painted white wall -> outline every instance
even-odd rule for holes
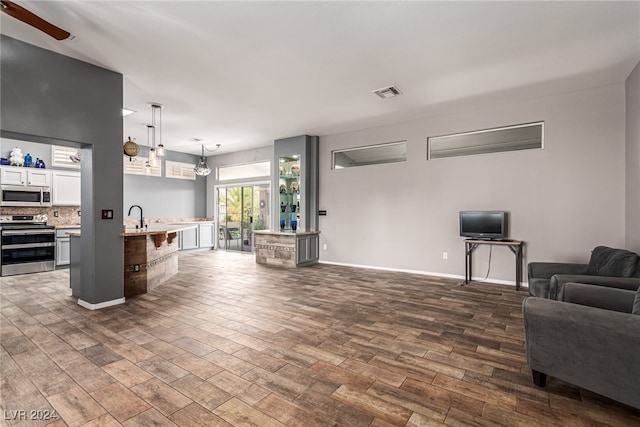
[[[207,158],[207,163],[212,169],[212,173],[207,176],[207,192],[206,211],[207,217],[213,217],[217,216],[215,189],[216,186],[221,185],[242,184],[250,182],[271,182],[271,176],[259,177],[253,178],[249,180],[237,180],[221,181],[217,180],[217,168],[221,166],[227,166],[244,164],[265,161],[273,161],[273,145],[269,145],[264,147],[218,155],[211,156]]]
[[[640,63],[638,63],[626,81],[625,85],[626,99],[626,106],[625,110],[626,120],[626,215],[626,248],[635,252],[640,253]]]
[[[320,142],[320,209],[327,210],[327,216],[320,216],[321,244],[321,261],[411,270],[464,277],[464,246],[458,230],[458,210],[505,210],[510,212],[510,237],[525,241],[525,262],[546,260],[586,262],[593,247],[600,244],[623,248],[625,243],[625,89],[623,84],[613,84],[591,89],[484,107],[392,125],[321,137]],[[426,161],[426,137],[535,121],[545,121],[545,149]],[[331,150],[407,139],[407,162],[331,170]],[[514,256],[507,248],[497,246],[494,250],[489,280],[514,282]],[[485,277],[488,265],[488,246],[482,246],[474,254],[474,277]],[[443,251],[448,251],[448,260],[443,259]]]

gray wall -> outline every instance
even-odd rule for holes
[[[626,81],[625,87],[626,97],[626,106],[625,110],[626,118],[626,238],[626,248],[640,254],[640,63],[638,63]]]
[[[163,162],[163,177],[124,174],[124,219],[129,219],[127,215],[129,207],[134,204],[138,204],[143,208],[145,218],[200,218],[205,217],[207,191],[206,178],[196,176],[196,180],[185,180],[165,177],[165,167],[164,160],[168,160],[189,163],[195,166],[199,156],[192,155],[166,150]],[[147,156],[146,147],[141,147],[141,156]],[[138,219],[139,212],[136,208],[133,214]]]
[[[458,210],[505,210],[510,212],[510,237],[525,241],[525,260],[587,261],[593,247],[600,244],[623,248],[625,241],[625,115],[624,84],[615,84],[591,89],[475,109],[365,130],[322,137],[320,141],[320,209],[327,210],[327,216],[320,216],[321,244],[321,261],[410,270],[462,277],[464,273],[464,250],[458,224]],[[426,137],[541,120],[545,121],[545,149],[426,161]],[[331,170],[331,150],[395,141],[408,140],[408,162]],[[490,280],[514,282],[514,257],[506,247],[494,248]],[[484,245],[475,252],[474,277],[485,277],[487,270],[489,249]],[[448,260],[443,259],[443,251],[448,252]]]
[[[82,280],[81,299],[92,304],[123,298],[123,239],[119,234],[123,229],[120,221],[100,219],[100,209],[114,209],[114,218],[121,218],[123,198],[122,147],[123,135],[122,128],[123,82],[120,74],[6,37],[1,35],[1,96],[0,115],[1,137],[43,143],[82,147],[82,261]]]

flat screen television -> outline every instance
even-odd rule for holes
[[[460,236],[468,238],[488,240],[503,240],[508,237],[507,226],[507,212],[503,211],[459,211],[460,232]]]

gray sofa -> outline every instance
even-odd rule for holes
[[[561,301],[544,298],[530,297],[523,302],[523,315],[525,330],[527,361],[533,372],[533,380],[537,386],[544,386],[548,375],[605,396],[640,410],[640,289],[633,291],[605,286],[573,283],[564,283]]]
[[[611,248],[604,246],[599,246],[593,249],[589,262],[585,264],[542,262],[532,262],[528,264],[528,276],[529,294],[533,296],[557,300],[562,300],[565,284],[571,282],[584,283],[636,291],[640,286],[640,259],[636,253],[622,249]]]

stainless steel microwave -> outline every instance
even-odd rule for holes
[[[1,188],[1,193],[0,206],[35,207],[46,207],[52,205],[51,198],[51,192],[49,187],[21,186],[15,186],[3,185]]]

